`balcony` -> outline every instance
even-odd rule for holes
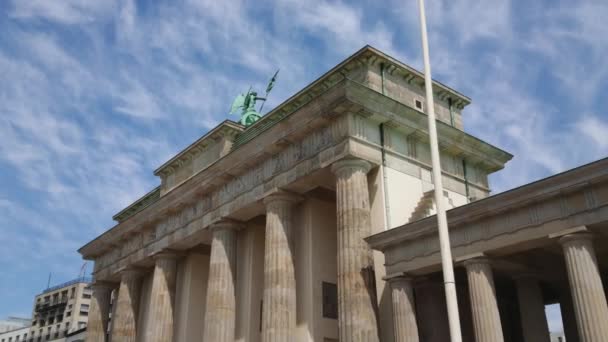
[[[35,309],[36,313],[44,314],[45,313],[51,310],[53,310],[58,309],[63,310],[68,301],[68,297],[62,297],[64,298],[59,298],[50,300],[50,301],[39,304],[36,305]]]

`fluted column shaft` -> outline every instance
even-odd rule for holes
[[[139,306],[139,301],[141,286],[141,281],[142,271],[131,269],[127,269],[121,273],[121,281],[116,302],[115,315],[112,317],[113,321],[111,335],[111,342],[135,342],[137,329],[137,317]]]
[[[105,342],[108,326],[110,304],[112,288],[109,284],[103,283],[95,283],[92,285],[93,293],[91,299],[87,328],[87,333],[86,342]]]
[[[472,259],[465,262],[469,287],[471,307],[475,333],[476,342],[503,342],[504,340],[494,284],[493,275],[489,260],[485,259]]]
[[[236,275],[236,230],[241,226],[237,223],[232,221],[223,221],[212,226],[213,235],[210,260],[207,290],[206,309],[204,325],[204,336],[203,341],[228,342],[234,342],[235,333],[236,315],[235,283]]]
[[[173,325],[177,266],[177,255],[172,253],[167,253],[163,252],[155,256],[155,264],[150,295],[150,310],[149,314],[145,342],[173,342],[174,324]]]
[[[262,328],[262,342],[275,342],[292,341],[296,322],[296,287],[294,263],[293,236],[293,207],[298,198],[291,194],[280,192],[263,199],[266,206],[266,222],[264,268],[264,282]]]
[[[398,277],[389,280],[392,293],[393,320],[394,324],[394,334],[395,342],[419,342],[419,334],[416,319],[416,314],[413,289],[411,279],[403,277]]]
[[[338,251],[337,260],[338,264],[339,338],[340,342],[348,342],[363,341],[370,342],[379,341],[377,319],[372,250],[363,239],[371,234],[371,228],[370,209],[367,176],[371,166],[368,162],[361,160],[342,160],[332,164],[332,169],[337,179],[336,189],[337,197],[337,229]]]
[[[608,337],[608,307],[598,267],[591,234],[581,233],[564,236],[560,240],[564,253],[577,324],[580,340],[582,342],[596,342],[605,341]]]
[[[517,291],[523,336],[525,342],[550,342],[550,336],[547,319],[545,313],[545,308],[542,291],[539,282],[536,278],[529,276],[520,276],[515,279]]]

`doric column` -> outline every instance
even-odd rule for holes
[[[87,328],[87,335],[86,342],[105,342],[107,333],[108,325],[111,294],[113,287],[111,284],[102,282],[96,282],[91,285],[93,292],[90,305]]]
[[[163,252],[155,255],[155,265],[150,294],[150,299],[149,314],[145,342],[172,342],[174,330],[173,324],[175,296],[177,265],[177,261],[178,255],[170,252]]]
[[[411,279],[404,277],[397,277],[389,280],[389,283],[391,287],[392,295],[393,320],[394,326],[394,334],[395,342],[419,342],[419,336],[416,318],[416,314],[413,289]]]
[[[265,198],[264,203],[266,207],[266,223],[264,261],[264,282],[262,328],[262,342],[275,342],[292,341],[294,330],[296,326],[296,287],[294,263],[293,236],[293,206],[300,198],[292,194],[284,192],[278,192]]]
[[[127,269],[121,272],[121,281],[118,292],[118,297],[116,301],[115,313],[112,320],[111,342],[132,342],[136,341],[137,323],[137,317],[139,306],[139,300],[140,296],[142,271],[135,269]]]
[[[230,342],[234,342],[236,315],[235,282],[236,276],[236,232],[241,226],[238,222],[226,220],[215,224],[211,227],[213,234],[211,249],[207,290],[206,309],[204,327],[204,336],[203,341]]]
[[[592,241],[592,235],[587,233],[578,233],[576,234],[566,235],[559,240],[563,247],[566,264],[578,330],[581,342],[594,342],[605,341],[608,337],[608,307],[598,267],[595,253]]]
[[[550,335],[547,320],[545,314],[545,308],[542,291],[538,280],[534,277],[530,275],[523,275],[515,278],[518,298],[520,316],[524,340],[526,342],[550,342]]]
[[[476,342],[504,342],[498,306],[496,296],[492,271],[489,260],[482,258],[477,258],[465,261],[469,288],[471,307],[472,314],[476,339]]]
[[[363,239],[371,234],[371,224],[367,174],[371,168],[371,164],[365,161],[349,159],[336,162],[332,166],[332,170],[337,179],[336,189],[337,197],[337,227],[338,253],[337,257],[338,267],[339,341],[344,342],[364,341],[370,342],[379,340],[376,312],[376,302],[374,284],[373,258],[371,249]]]

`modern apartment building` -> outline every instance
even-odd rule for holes
[[[90,288],[90,278],[82,277],[47,289],[35,296],[30,331],[27,337],[27,342],[63,341],[68,334],[72,332],[86,327],[88,319],[90,301],[92,292]],[[2,341],[0,338],[0,342],[10,342],[8,341]]]

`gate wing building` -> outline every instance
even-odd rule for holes
[[[113,217],[119,223],[78,250],[86,260],[94,260],[94,292],[88,323],[88,341],[134,341],[157,342],[184,341],[282,341],[447,341],[447,327],[439,264],[434,213],[423,74],[367,45],[247,128],[230,120],[222,123],[154,171],[161,185]],[[607,309],[593,246],[607,212],[608,185],[605,190],[606,160],[497,196],[489,197],[488,175],[503,168],[512,155],[464,132],[462,112],[471,99],[438,82],[433,82],[443,174],[454,245],[465,341],[524,341],[543,341],[549,338],[545,320],[539,321],[545,303],[565,304],[565,324],[574,341],[606,341],[595,337]]]

